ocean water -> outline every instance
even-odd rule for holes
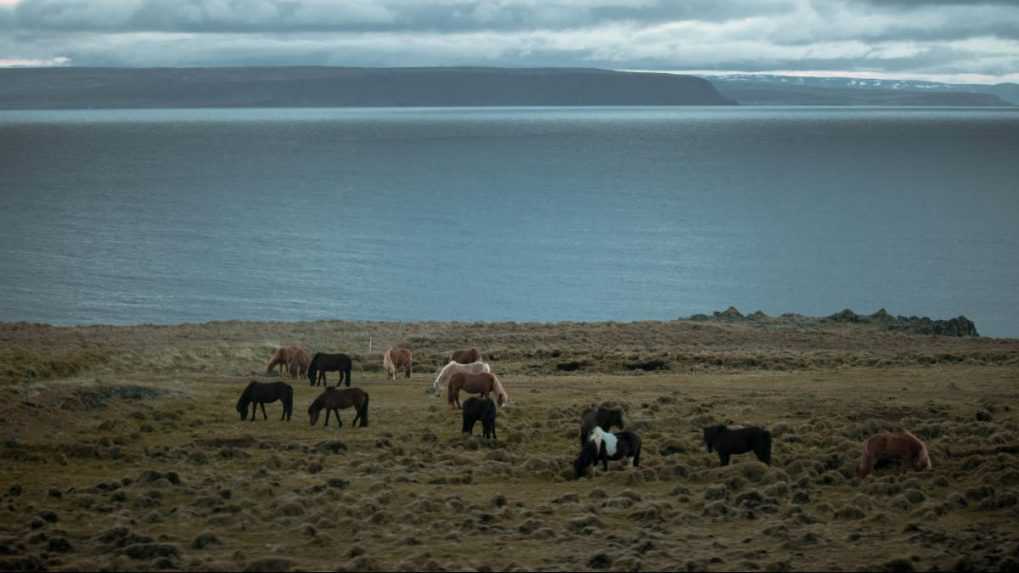
[[[0,112],[0,321],[34,321],[61,324],[179,323],[229,319],[288,320],[326,319],[563,321],[668,319],[735,306],[745,312],[829,314],[847,307],[869,313],[883,307],[894,314],[971,318],[983,335],[1019,336],[1019,110],[1004,109],[780,108],[500,108],[496,109],[307,109]]]

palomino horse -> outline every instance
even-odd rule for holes
[[[467,364],[462,364],[455,361],[450,361],[447,365],[443,367],[433,382],[432,392],[437,395],[440,387],[448,384],[450,377],[457,373],[461,372],[474,374],[491,372],[490,364],[478,361]]]
[[[388,376],[395,380],[398,372],[403,371],[408,379],[411,377],[412,363],[412,353],[409,349],[401,348],[390,348],[385,351],[383,359],[383,366]]]
[[[326,415],[324,427],[328,426],[330,412],[335,414],[338,427],[342,427],[342,422],[339,415],[339,410],[354,406],[356,414],[352,423],[356,428],[360,419],[360,427],[368,426],[368,411],[369,397],[368,393],[359,388],[340,389],[328,387],[310,404],[308,411],[311,426],[316,424],[322,409],[326,409]]]
[[[480,361],[481,357],[480,351],[476,348],[470,348],[468,349],[451,352],[450,361],[457,362],[463,364],[467,364]]]
[[[451,376],[448,383],[448,401],[451,407],[460,408],[459,391],[463,391],[469,394],[479,394],[484,398],[488,398],[488,394],[494,391],[497,395],[497,402],[499,406],[508,405],[509,398],[499,379],[491,372],[475,374],[460,372]]]
[[[285,371],[289,371],[291,376],[295,376],[295,370],[298,376],[303,376],[307,370],[310,359],[307,352],[302,348],[298,346],[284,346],[276,349],[267,364],[266,369],[266,373],[272,373],[276,366],[280,366],[280,376],[282,377]]]
[[[909,464],[916,470],[932,469],[932,465],[926,444],[913,434],[907,431],[901,432],[887,432],[878,434],[866,440],[863,445],[863,454],[861,462],[857,469],[857,475],[861,478],[866,477],[880,461],[898,460]]]
[[[248,418],[248,406],[251,405],[251,421],[254,422],[257,412],[257,408],[260,404],[264,419],[268,418],[263,404],[281,400],[283,407],[283,412],[281,420],[290,420],[293,404],[293,390],[291,386],[283,382],[261,383],[252,380],[244,390],[236,406],[242,421]]]

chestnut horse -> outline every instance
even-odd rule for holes
[[[310,360],[308,353],[302,348],[298,346],[284,346],[276,349],[267,364],[266,369],[266,373],[272,373],[276,366],[280,366],[280,376],[282,377],[285,371],[289,371],[291,377],[302,376],[306,373]]]
[[[448,384],[450,377],[457,373],[462,372],[475,374],[491,372],[490,365],[480,361],[467,364],[462,364],[455,361],[450,361],[447,365],[443,367],[433,382],[432,391],[435,395],[439,392],[438,388]]]
[[[913,434],[907,431],[901,432],[886,432],[875,435],[865,441],[863,445],[863,454],[861,462],[857,469],[857,476],[864,479],[880,461],[899,460],[909,464],[916,470],[932,469],[932,465],[926,444]]]
[[[390,348],[385,351],[383,359],[383,367],[389,377],[396,381],[398,371],[404,371],[407,378],[411,378],[412,362],[412,353],[409,349],[401,348]]]
[[[493,392],[497,393],[497,402],[499,406],[507,406],[509,400],[508,395],[497,377],[491,372],[475,374],[460,372],[451,376],[448,383],[448,402],[451,407],[461,408],[459,394],[461,390],[469,394],[480,394],[482,398],[488,398],[489,393]]]
[[[457,362],[461,364],[467,364],[480,361],[481,357],[480,351],[476,348],[472,348],[468,349],[451,352],[450,361]]]

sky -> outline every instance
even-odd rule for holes
[[[1019,80],[1019,0],[728,0],[45,0],[0,0],[0,66],[228,66],[261,65],[407,66],[559,66],[668,71],[735,72],[780,72],[789,74],[844,75],[989,83]]]

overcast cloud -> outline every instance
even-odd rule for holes
[[[304,65],[395,66],[469,65],[522,66],[593,66],[624,69],[748,71],[795,71],[891,74],[939,79],[1019,80],[1019,1],[883,0],[747,0],[728,2],[705,0],[0,0],[0,65],[170,66],[299,64]]]

